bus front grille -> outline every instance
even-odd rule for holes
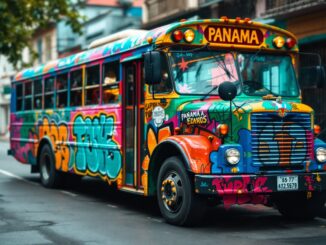
[[[311,115],[307,113],[289,113],[280,116],[278,113],[254,113],[251,115],[252,159],[253,166],[287,166],[295,168],[296,165],[299,165],[312,158],[313,154],[313,134],[311,124]]]

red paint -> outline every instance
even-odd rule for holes
[[[233,176],[225,176],[223,177],[218,177],[213,180],[212,185],[215,186],[215,189],[218,195],[222,196],[225,207],[228,208],[234,204],[243,204],[247,203],[258,204],[262,204],[266,203],[267,199],[266,195],[258,195],[256,194],[267,193],[273,192],[265,185],[268,177],[261,176],[263,177],[252,178],[249,176],[242,176],[242,179],[233,179]],[[252,189],[249,193],[248,186],[252,186]],[[240,190],[241,194],[239,192]]]
[[[309,176],[304,176],[304,177],[306,181],[307,189],[309,191],[314,191],[314,187],[313,186],[314,181],[312,177],[313,176],[307,175]]]

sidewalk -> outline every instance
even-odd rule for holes
[[[9,140],[9,135],[0,135],[0,142],[8,142]]]

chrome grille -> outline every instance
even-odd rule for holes
[[[251,144],[252,150],[252,163],[255,165],[276,165],[285,166],[302,164],[305,161],[311,158],[313,150],[313,135],[311,127],[311,116],[307,113],[287,113],[284,117],[280,117],[277,113],[253,113],[251,116],[251,134],[252,140]]]

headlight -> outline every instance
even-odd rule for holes
[[[317,148],[316,153],[316,157],[319,162],[324,163],[326,160],[326,148],[322,147],[318,147],[320,148]]]
[[[226,150],[225,154],[227,162],[232,165],[236,165],[240,160],[240,154],[239,150],[238,150],[234,148],[229,148],[231,149]]]

